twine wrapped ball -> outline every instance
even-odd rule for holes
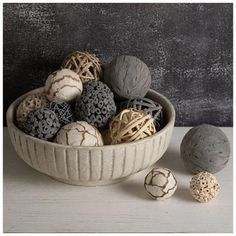
[[[151,75],[149,69],[146,64],[136,57],[123,55],[112,60],[110,64],[105,67],[104,74],[104,81],[112,90],[115,94],[117,98],[123,99],[127,99],[140,98],[144,97],[150,88],[151,80]]]
[[[39,109],[46,106],[48,103],[49,102],[45,94],[46,93],[38,93],[36,94],[31,94],[29,95],[21,101],[16,110],[16,121],[18,126],[22,129],[29,113]]]
[[[94,127],[88,124],[87,122],[83,121],[78,121],[66,125],[61,128],[57,134],[54,140],[54,142],[58,143],[59,144],[75,146],[103,146],[103,142],[102,137],[98,130]]]
[[[40,109],[30,113],[28,116],[24,126],[25,128],[25,133],[43,140],[50,140],[56,134],[60,127],[59,119],[58,118],[56,114],[52,111],[46,108],[42,108]]]
[[[216,179],[215,176],[207,172],[201,172],[196,175],[193,176],[190,183],[190,191],[193,197],[198,201],[202,203],[204,203],[208,202],[217,196],[219,192],[220,188],[219,184]]]
[[[83,84],[91,80],[99,80],[102,75],[102,66],[99,59],[93,54],[91,54],[87,52],[82,52],[76,51],[66,57],[62,64],[62,68],[66,68],[71,70],[78,74]]]
[[[84,86],[84,90],[81,96],[76,100],[75,111],[75,116],[76,120],[82,120],[87,122],[97,128],[104,128],[109,122],[111,118],[115,115],[116,111],[116,106],[114,100],[114,96],[108,86],[100,81],[88,81]]]
[[[62,126],[63,126],[74,121],[74,112],[70,104],[67,103],[61,100],[57,100],[59,99],[55,100],[54,100],[45,107],[53,111],[57,116],[61,125]]]
[[[53,101],[54,99],[58,99],[62,100],[66,102],[73,102],[77,96],[81,95],[81,94],[83,90],[83,86],[79,76],[74,72],[72,70],[66,69],[62,69],[56,71],[49,75],[46,81],[45,88],[46,93],[47,97],[50,101]]]
[[[120,105],[119,109],[120,111],[124,109],[131,108],[133,108],[137,110],[141,110],[152,116],[154,120],[154,124],[155,124],[157,130],[160,130],[163,126],[163,109],[161,105],[157,103],[150,99],[146,98],[141,98],[139,99],[132,99],[121,102]]]
[[[142,139],[149,136],[154,134],[156,131],[153,118],[152,118],[150,114],[146,114],[145,112],[136,110],[131,108],[132,109],[126,109],[121,112],[116,116],[114,117],[110,123],[110,136],[112,141],[111,144],[127,143],[141,139]]]

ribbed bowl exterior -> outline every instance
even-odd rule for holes
[[[163,156],[168,147],[172,134],[175,118],[175,112],[173,107],[169,101],[163,96],[150,89],[148,97],[161,103],[163,106],[168,117],[168,123],[162,130],[147,138],[134,142],[126,144],[110,145],[99,147],[77,147],[61,145],[41,140],[27,135],[17,128],[14,122],[14,116],[16,108],[19,103],[28,93],[22,96],[10,105],[7,112],[7,123],[11,141],[16,151],[20,158],[33,168],[58,180],[69,184],[91,186],[110,184],[117,182],[152,165]],[[34,93],[42,91],[42,88],[29,92]]]

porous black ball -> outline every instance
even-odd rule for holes
[[[74,112],[70,104],[67,103],[61,100],[57,100],[59,99],[55,100],[54,100],[45,107],[53,111],[57,116],[61,125],[62,126],[63,126],[74,121]]]
[[[47,108],[43,108],[30,113],[28,114],[24,127],[26,133],[37,138],[45,140],[50,140],[56,134],[60,127],[59,119],[55,113]]]
[[[84,84],[83,92],[81,96],[77,98],[75,108],[75,116],[76,120],[81,121],[85,121],[94,126],[98,128],[102,128],[106,127],[110,119],[115,115],[116,111],[116,105],[114,101],[114,96],[112,92],[107,85],[99,81],[90,81]]]

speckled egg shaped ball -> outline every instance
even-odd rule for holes
[[[193,128],[189,130],[183,139],[180,147],[181,157],[183,159],[184,163],[188,170],[195,174],[200,172],[205,171],[212,173],[215,173],[223,169],[227,163],[229,159],[230,153],[230,145],[228,140],[226,136],[222,130],[212,125],[204,124]]]
[[[112,90],[118,98],[123,99],[127,99],[140,98],[144,97],[150,88],[151,82],[151,75],[149,69],[146,64],[136,57],[132,56],[123,55],[117,57],[111,61],[111,63],[105,67],[104,74],[104,81]]]
[[[108,123],[111,118],[115,115],[116,111],[116,105],[114,101],[114,96],[113,94],[107,85],[100,81],[90,81],[84,84],[84,89],[82,95],[76,100],[75,111],[75,116],[78,121],[85,121],[97,128],[104,128]]]
[[[91,125],[84,121],[78,121],[66,125],[62,127],[55,137],[54,142],[59,144],[75,146],[103,146],[103,140],[101,135],[97,129]]]
[[[177,182],[175,177],[172,172],[168,169],[164,168],[155,168],[146,176],[145,180],[144,185],[147,192],[153,199],[158,200],[165,200],[171,197],[175,192],[177,188]]]
[[[66,102],[73,102],[77,96],[80,96],[83,90],[83,86],[79,76],[74,71],[67,69],[62,69],[56,71],[49,75],[46,81],[45,88],[46,93],[47,97],[50,101],[53,101],[54,99],[58,99],[62,100]]]
[[[39,93],[35,94],[31,94],[27,96],[21,101],[16,110],[16,119],[17,125],[21,128],[23,128],[24,123],[26,120],[29,113],[39,109],[45,107],[48,103],[49,102],[45,94],[46,93]]]
[[[30,113],[27,117],[24,127],[25,127],[25,133],[43,140],[48,140],[52,139],[55,134],[56,134],[60,127],[59,119],[58,118],[56,114],[52,111],[46,108],[42,108],[40,109]]]

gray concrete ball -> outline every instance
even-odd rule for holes
[[[212,173],[218,172],[224,168],[227,163],[229,159],[230,153],[230,145],[228,140],[226,136],[222,130],[212,125],[203,124],[189,130],[185,135],[182,141],[180,148],[181,158],[182,158],[187,169],[193,173],[196,174],[200,172],[205,171]]]
[[[139,59],[137,57],[131,56],[122,55],[117,57],[110,62],[107,66],[105,66],[104,72],[104,76],[103,80],[110,88],[114,93],[117,98],[122,99],[126,99],[141,98],[145,96],[149,89],[151,84],[151,76],[150,71],[147,65]]]

